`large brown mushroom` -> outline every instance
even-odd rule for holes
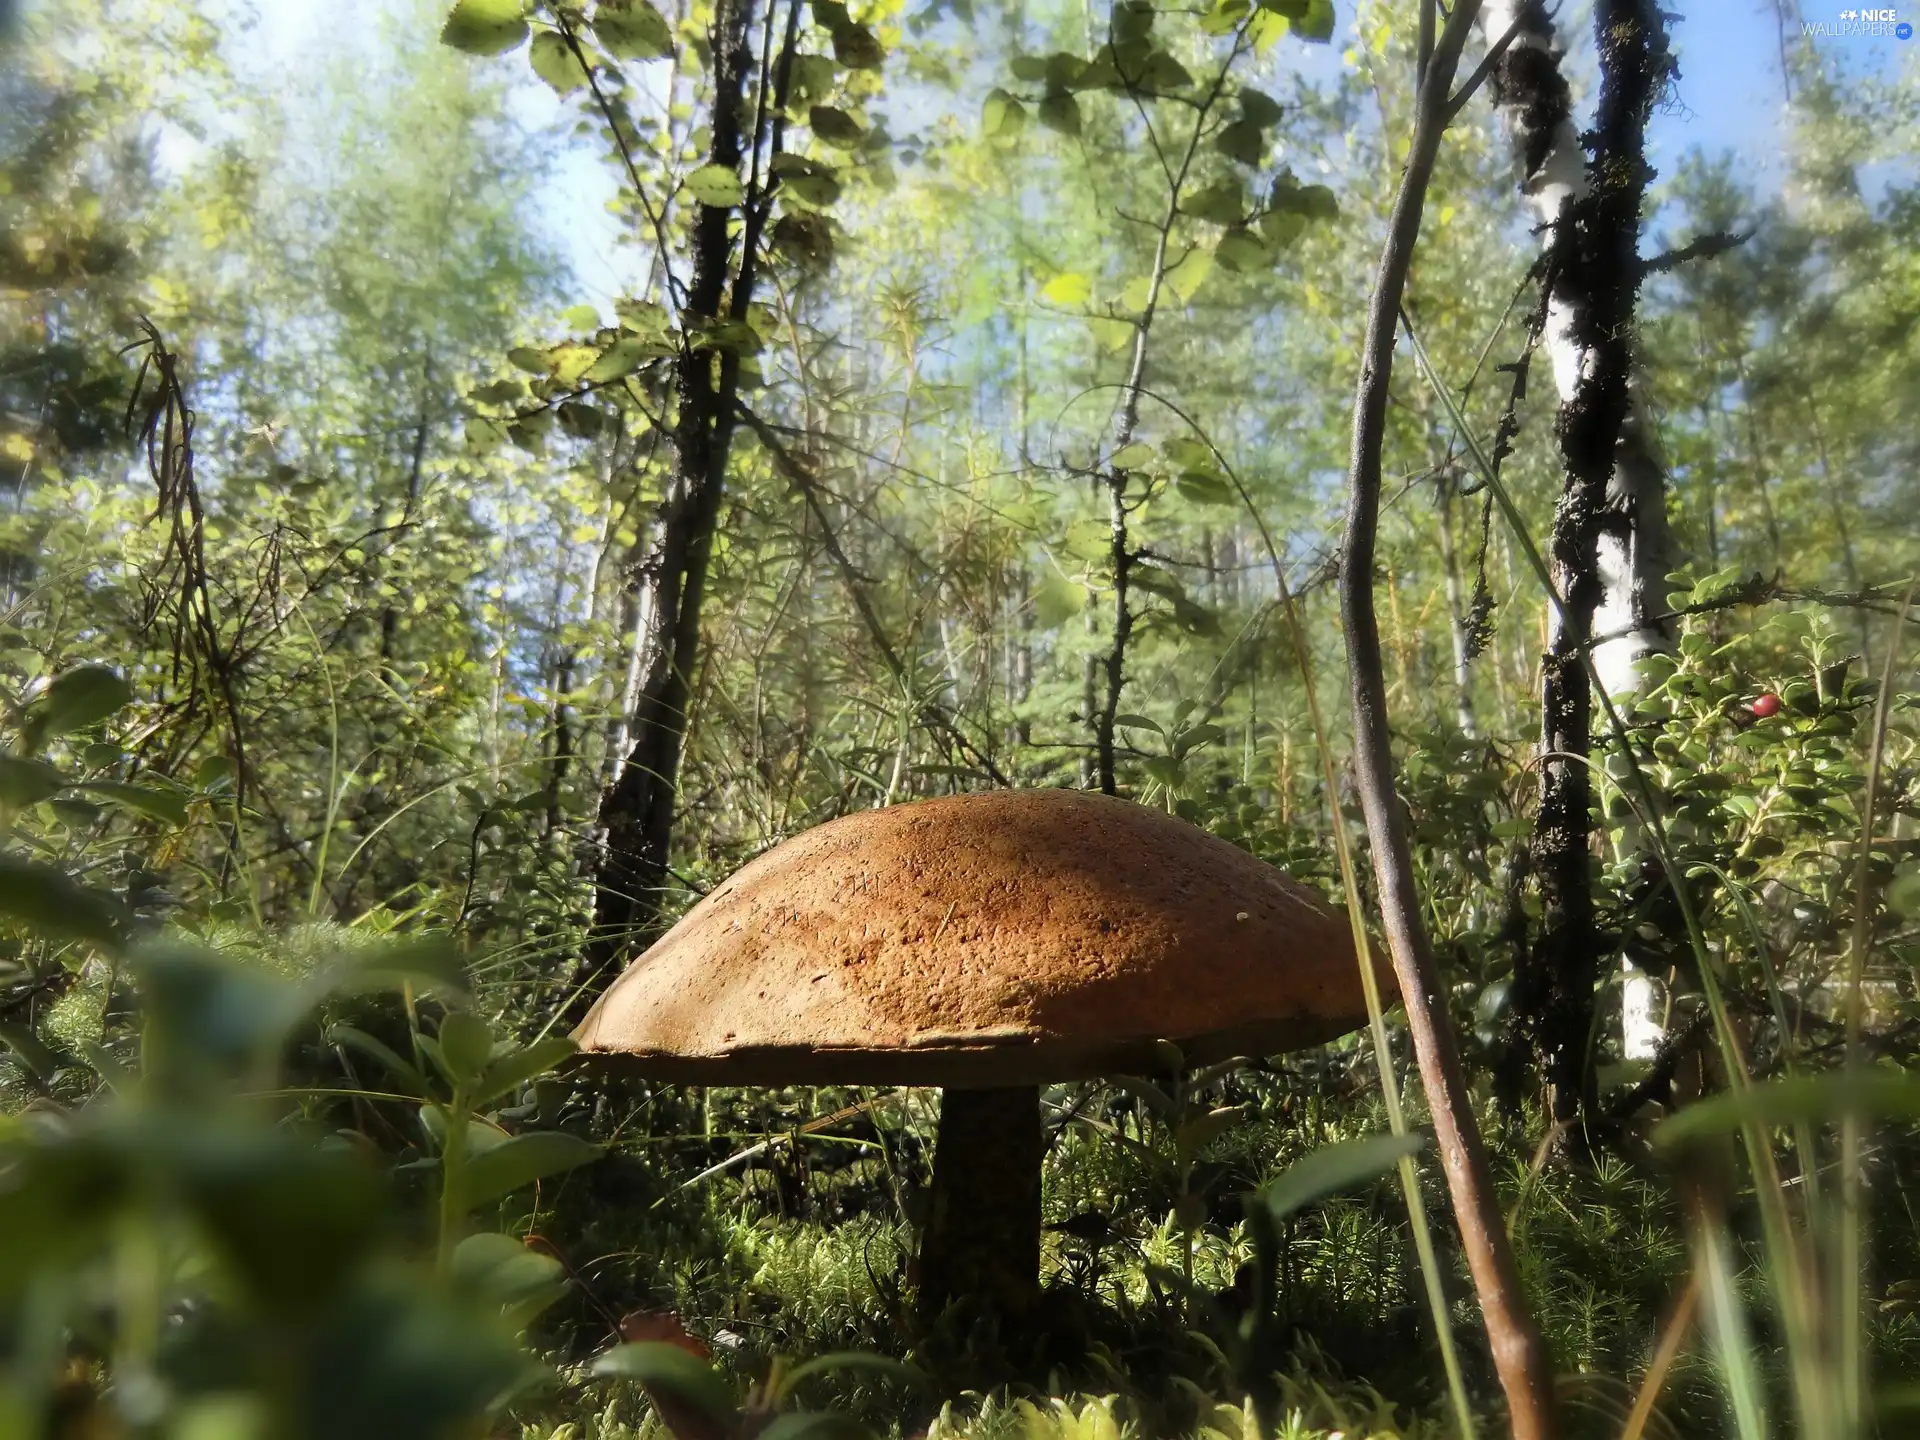
[[[764,853],[706,896],[617,979],[574,1034],[584,1052],[621,1057],[648,1077],[712,1085],[887,1084],[944,1087],[929,1208],[918,1267],[922,1312],[932,1316],[962,1296],[1007,1318],[1026,1314],[1037,1295],[1041,1225],[1041,1082],[1162,1070],[1161,1041],[1173,1041],[1191,1064],[1320,1044],[1366,1023],[1348,921],[1282,872],[1201,829],[1156,809],[1085,792],[1055,789],[962,795],[861,812],[816,827]]]

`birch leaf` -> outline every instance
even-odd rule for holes
[[[699,204],[715,208],[728,208],[742,204],[744,192],[739,176],[722,165],[709,163],[695,170],[686,177],[685,187]]]
[[[514,49],[525,40],[529,32],[520,0],[459,0],[449,13],[441,31],[441,43],[470,54],[497,55]]]

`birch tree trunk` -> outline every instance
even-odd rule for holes
[[[1660,614],[1671,553],[1663,472],[1634,380],[1633,315],[1642,271],[1636,243],[1646,183],[1645,124],[1670,65],[1662,16],[1651,0],[1597,0],[1594,23],[1601,56],[1602,88],[1589,157],[1574,124],[1560,46],[1542,0],[1489,0],[1483,22],[1491,39],[1514,32],[1494,79],[1495,100],[1520,164],[1522,193],[1547,236],[1542,340],[1561,401],[1556,427],[1567,474],[1549,542],[1554,592],[1542,682],[1543,738],[1542,792],[1532,860],[1546,900],[1543,929],[1515,985],[1515,1011],[1546,1079],[1551,1119],[1570,1125],[1590,1109],[1594,1086],[1588,1058],[1599,957],[1592,894],[1592,679],[1617,701],[1637,688],[1642,658],[1668,643]],[[1649,1053],[1659,1034],[1651,1019],[1650,981],[1627,967],[1628,1054]]]

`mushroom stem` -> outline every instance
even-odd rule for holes
[[[920,1311],[931,1322],[957,1301],[999,1318],[1003,1324],[1028,1318],[1037,1302],[1041,1223],[1041,1172],[1044,1153],[1037,1086],[947,1090],[943,1092],[927,1223],[919,1260]]]

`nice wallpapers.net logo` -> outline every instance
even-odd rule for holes
[[[1848,9],[1839,10],[1837,20],[1803,22],[1801,28],[1804,37],[1815,39],[1890,39],[1904,41],[1912,39],[1913,26],[1893,9]]]

